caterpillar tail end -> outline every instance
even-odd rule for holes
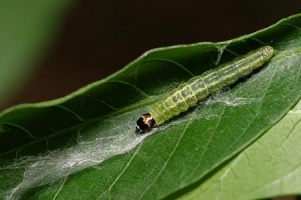
[[[143,132],[147,130],[148,129],[153,128],[155,125],[155,120],[151,114],[150,113],[146,113],[144,114],[137,120],[136,131],[136,132],[141,133],[145,133]]]
[[[275,53],[273,48],[270,46],[264,46],[260,48],[263,50],[263,54],[264,54],[266,59],[264,60],[267,61],[270,59],[271,59],[271,58],[274,54]]]

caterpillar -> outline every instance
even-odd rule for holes
[[[143,114],[137,121],[136,129],[138,132],[142,132],[148,129],[162,124],[166,121],[179,114],[188,110],[188,108],[195,106],[197,102],[204,99],[209,95],[216,92],[225,86],[230,85],[237,81],[240,78],[248,75],[252,73],[252,71],[258,68],[271,59],[274,53],[272,46],[264,46],[245,54],[247,55],[240,56],[230,62],[223,64],[215,69],[210,70],[198,76],[191,78],[188,82],[180,84],[178,88],[174,89],[148,109],[148,113]]]

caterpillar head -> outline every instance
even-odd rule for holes
[[[155,123],[155,121],[151,114],[150,113],[146,113],[142,115],[137,121],[136,129],[138,132],[142,132],[146,130],[147,129],[154,127]]]

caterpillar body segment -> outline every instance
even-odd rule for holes
[[[160,100],[150,107],[147,113],[142,115],[137,121],[137,125],[136,127],[139,132],[152,127],[157,126],[187,110],[191,107],[195,106],[197,102],[204,99],[209,95],[218,91],[224,86],[230,85],[237,81],[240,78],[249,75],[254,70],[261,66],[266,62],[270,60],[274,53],[273,47],[268,46],[263,46],[256,50],[252,51],[245,55],[238,57],[232,61],[224,64],[214,69],[208,71],[198,76],[191,78],[188,82],[180,84],[177,88],[171,91]]]

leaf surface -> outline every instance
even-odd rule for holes
[[[301,147],[300,143],[301,139],[301,100],[295,107],[287,113],[285,117],[275,125],[257,141],[242,152],[235,158],[220,169],[211,177],[182,197],[182,199],[211,199],[257,199],[301,193],[300,185],[301,169]]]

